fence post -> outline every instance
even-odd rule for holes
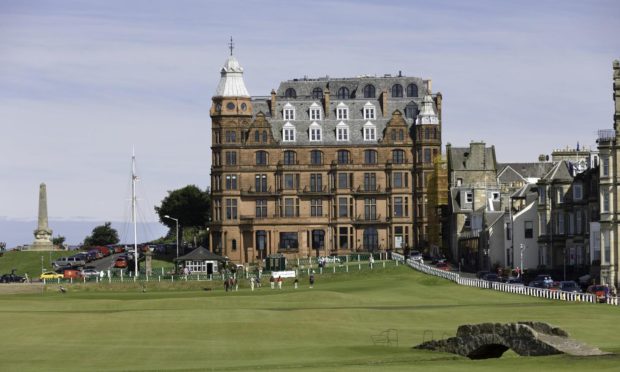
[[[361,263],[358,262],[358,271],[361,271]],[[359,258],[359,255],[358,256]]]

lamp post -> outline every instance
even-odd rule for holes
[[[163,217],[172,220],[174,220],[176,223],[176,257],[178,260],[179,254],[179,220],[168,215],[166,215]]]
[[[522,243],[520,245],[520,272],[523,272],[524,268],[523,267],[523,253],[526,248],[526,245]]]

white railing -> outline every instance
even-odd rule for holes
[[[408,266],[423,273],[436,276],[450,280],[460,285],[494,290],[508,293],[524,295],[554,300],[577,302],[597,303],[597,299],[594,294],[586,293],[577,293],[538,288],[521,285],[487,281],[473,278],[461,277],[458,273],[442,270],[408,259],[406,262]],[[620,302],[618,297],[608,297],[606,303],[612,305],[619,306]],[[402,260],[402,255],[396,256],[393,252],[392,257],[395,260]]]

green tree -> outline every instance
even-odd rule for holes
[[[195,227],[199,229],[203,228],[209,220],[210,214],[210,196],[208,191],[203,191],[195,185],[189,185],[180,189],[169,191],[167,196],[163,199],[160,206],[156,206],[155,210],[160,219],[160,222],[169,228],[171,233],[169,235],[176,233],[176,221],[164,217],[167,215],[179,220],[179,236],[183,238],[183,227]]]
[[[89,246],[104,245],[115,244],[119,242],[118,232],[113,228],[111,226],[111,222],[106,222],[102,225],[98,226],[93,229],[91,235],[87,236],[84,240],[84,245]]]
[[[60,235],[56,237],[53,237],[52,240],[52,244],[56,246],[62,246],[66,239],[64,236],[60,236]]]

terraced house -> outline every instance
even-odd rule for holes
[[[431,94],[431,81],[402,75],[374,77],[295,79],[282,82],[269,96],[250,96],[243,81],[243,69],[232,53],[221,70],[221,79],[212,101],[212,163],[211,174],[212,200],[211,245],[214,251],[242,263],[255,261],[277,252],[291,258],[368,251],[402,250],[426,245],[428,229],[426,184],[434,172],[434,160],[441,157],[441,94]]]

